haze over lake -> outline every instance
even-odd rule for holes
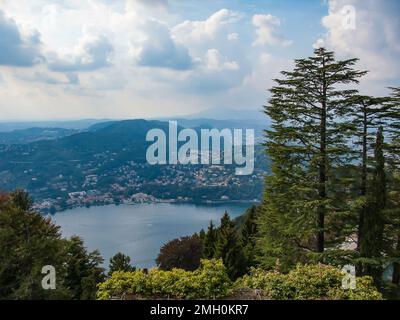
[[[117,206],[113,205],[85,208],[76,208],[55,214],[52,219],[55,223],[61,226],[61,230],[64,237],[75,235],[81,236],[89,250],[99,249],[101,254],[105,260],[105,266],[108,267],[109,258],[119,251],[130,256],[134,265],[143,268],[149,268],[155,266],[155,260],[161,246],[170,240],[183,236],[192,234],[206,228],[211,220],[217,224],[226,209],[233,219],[242,214],[250,205],[245,203],[202,205],[157,203],[151,204],[121,205]]]

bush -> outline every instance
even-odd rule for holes
[[[172,271],[165,271],[157,269],[153,269],[147,274],[140,270],[132,272],[114,272],[108,280],[100,284],[99,287],[97,298],[103,300],[115,297],[122,298],[127,295],[135,295],[141,298],[162,298],[195,299],[211,299],[225,297],[232,285],[222,261],[213,259],[214,260],[202,260],[200,268],[192,272],[174,268]]]
[[[138,298],[164,298],[187,299],[210,299],[227,297],[231,293],[243,292],[249,289],[258,289],[262,298],[278,300],[321,300],[325,299],[334,300],[377,300],[382,299],[382,295],[375,288],[371,277],[357,277],[355,290],[346,290],[342,288],[342,279],[345,274],[335,267],[321,264],[315,265],[299,265],[288,273],[270,272],[253,268],[249,274],[237,280],[234,285],[230,281],[222,261],[213,259],[214,260],[202,260],[200,268],[192,272],[179,269],[168,271],[153,269],[146,275],[143,271],[127,272],[114,272],[111,278],[99,285],[98,299],[109,299],[114,297],[123,298],[128,295],[134,295]]]
[[[342,288],[342,279],[344,274],[338,269],[332,266],[317,264],[319,265],[297,265],[297,267],[286,274],[282,274],[277,272],[268,272],[257,269],[252,269],[249,275],[244,276],[235,283],[235,288],[249,288],[262,290],[269,299],[284,300],[290,299],[299,300],[341,299],[360,300],[375,300],[382,299],[382,296],[373,285],[372,278],[368,277],[358,277],[356,280],[356,289],[352,290],[350,289],[346,290]]]

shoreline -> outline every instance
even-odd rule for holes
[[[114,206],[126,205],[130,206],[148,204],[163,204],[161,203],[170,204],[175,204],[180,205],[187,204],[191,205],[208,206],[230,204],[247,204],[250,206],[259,204],[262,201],[250,200],[217,200],[195,201],[180,201],[173,199],[169,200],[148,202],[130,202],[114,203],[110,203],[87,205],[80,205],[68,207],[62,210],[58,210],[52,213],[48,212],[39,211],[40,214],[47,215],[53,215],[78,208],[87,208],[109,206],[113,205]]]

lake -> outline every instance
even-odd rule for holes
[[[98,248],[105,261],[105,267],[108,267],[109,258],[117,252],[121,252],[131,257],[132,264],[141,268],[149,268],[155,266],[155,260],[162,245],[170,240],[183,236],[192,234],[206,228],[211,220],[217,224],[226,209],[233,219],[241,214],[252,204],[237,203],[204,205],[184,204],[156,203],[155,204],[111,205],[86,208],[75,208],[55,214],[52,219],[56,224],[61,226],[61,230],[64,237],[69,237],[76,234],[81,237],[90,251]]]

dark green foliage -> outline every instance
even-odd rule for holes
[[[371,160],[368,159],[368,155],[374,141],[374,135],[379,125],[381,125],[391,121],[393,117],[390,113],[393,109],[391,105],[386,103],[390,101],[390,99],[386,97],[378,98],[367,96],[355,95],[352,102],[351,123],[353,126],[353,134],[356,139],[355,144],[360,146],[360,154],[355,153],[355,158],[359,157],[361,159],[360,164],[361,176],[359,190],[359,196],[358,223],[357,246],[360,249],[364,219],[367,212],[366,198],[368,190],[368,174]]]
[[[135,271],[135,267],[131,265],[131,258],[128,256],[120,252],[116,253],[111,259],[110,257],[109,270],[108,275],[111,276],[113,272],[118,271],[123,271],[128,272]]]
[[[68,254],[67,259],[67,274],[65,280],[67,287],[70,288],[74,299],[80,299],[84,300],[89,299],[94,299],[96,294],[97,288],[96,289],[97,284],[104,280],[103,268],[101,266],[103,260],[98,251],[96,250],[89,253],[87,252],[83,242],[79,237],[73,236],[67,244],[67,250]]]
[[[17,191],[11,196],[4,195],[0,197],[0,299],[52,299],[69,298],[70,294],[63,282],[62,276],[64,269],[65,242],[60,237],[59,227],[52,224],[50,220],[43,217],[37,214],[30,212],[29,197],[21,191]],[[41,274],[42,267],[46,265],[51,265],[55,267],[56,271],[56,290],[43,290],[41,286],[41,281],[44,275]]]
[[[400,168],[400,87],[395,88],[391,88],[391,95],[390,100],[387,104],[388,111],[388,115],[390,118],[390,122],[385,124],[385,128],[388,133],[388,139],[386,147],[389,149],[388,156],[388,161],[399,170]]]
[[[29,194],[23,190],[19,189],[16,189],[11,195],[11,200],[15,207],[22,211],[27,212],[31,211],[32,205],[33,205],[33,201]]]
[[[400,299],[400,87],[396,88],[391,88],[392,94],[390,103],[392,120],[389,127],[389,141],[385,141],[385,146],[387,150],[386,157],[388,165],[386,169],[387,173],[387,186],[388,192],[387,207],[385,211],[386,224],[385,227],[385,253],[388,258],[389,256],[389,263],[393,263],[392,287],[392,291],[396,292],[396,296]]]
[[[201,229],[199,233],[199,236],[202,241],[204,241],[206,236],[206,231],[205,233],[204,229]]]
[[[362,258],[367,258],[365,261],[370,263],[364,263],[363,268],[363,273],[373,276],[376,284],[380,283],[382,272],[382,263],[380,259],[383,248],[384,217],[383,215],[387,200],[385,165],[385,159],[383,153],[383,129],[380,127],[377,134],[375,146],[375,166],[372,184],[371,187],[371,192],[368,196],[362,232],[362,236],[360,244],[360,254]]]
[[[224,264],[227,269],[228,274],[231,279],[235,279],[241,276],[245,273],[246,269],[246,263],[243,251],[241,244],[239,235],[234,222],[230,218],[226,211],[221,219],[221,223],[218,232],[217,239],[214,256],[216,258],[221,258]]]
[[[244,221],[240,231],[241,233],[241,244],[245,258],[246,262],[246,269],[256,265],[255,256],[255,252],[257,229],[257,206],[253,206],[249,209],[248,209],[244,215]]]
[[[203,243],[200,237],[196,234],[176,239],[175,239],[165,244],[161,247],[160,252],[156,260],[158,267],[162,270],[171,270],[174,268],[178,268],[183,269],[188,271],[192,271],[196,269],[200,266],[200,259],[202,258],[203,248]]]
[[[103,270],[100,266],[102,259],[98,252],[87,253],[80,238],[74,237],[69,240],[61,238],[59,227],[53,224],[49,218],[45,218],[31,210],[31,201],[29,195],[18,189],[14,194],[0,196],[0,299],[94,299],[97,291],[97,284],[104,280]],[[44,290],[40,284],[45,274],[41,274],[42,266],[50,265],[54,267],[56,272],[56,290]]]
[[[204,244],[203,257],[207,259],[210,259],[214,257],[217,238],[217,230],[214,226],[213,222],[211,220],[207,231],[207,232],[204,239]]]
[[[267,151],[272,161],[272,175],[267,178],[264,202],[259,217],[260,233],[260,252],[259,261],[267,267],[272,267],[278,257],[283,264],[289,266],[297,262],[306,261],[308,253],[322,253],[326,246],[343,241],[343,235],[339,236],[330,228],[340,229],[337,223],[347,223],[342,217],[348,214],[349,209],[346,203],[344,191],[347,182],[336,174],[337,168],[342,166],[350,160],[347,142],[351,133],[351,126],[343,120],[350,115],[350,103],[357,90],[343,88],[343,84],[357,84],[360,77],[366,73],[352,69],[357,59],[337,61],[332,53],[322,48],[315,50],[315,55],[306,59],[295,60],[295,68],[289,72],[282,72],[283,79],[275,79],[276,85],[270,90],[272,95],[264,111],[272,120],[272,129],[267,131]]]

